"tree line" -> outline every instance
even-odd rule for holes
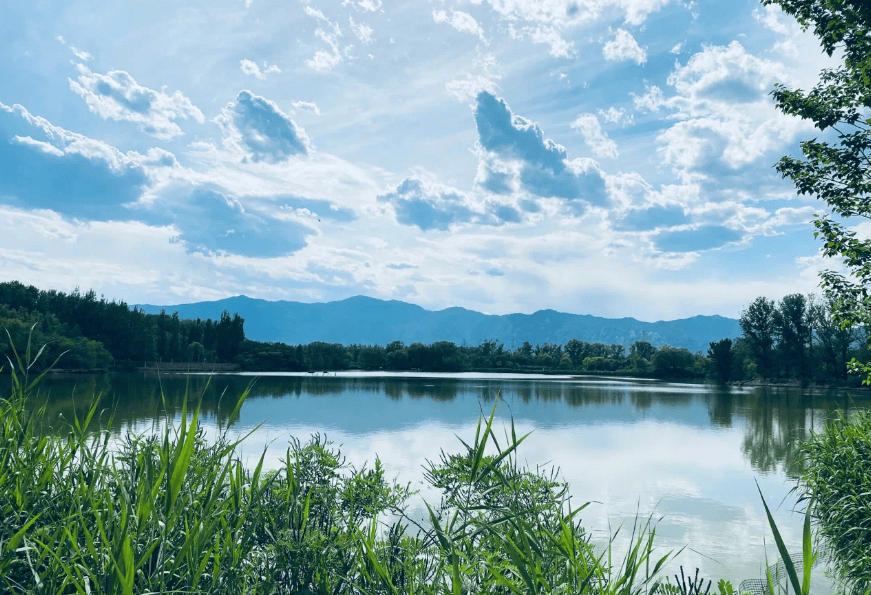
[[[777,302],[765,297],[759,297],[743,310],[739,320],[742,336],[734,341],[727,338],[710,344],[709,355],[711,377],[721,382],[758,378],[775,381],[798,380],[804,383],[815,382],[823,384],[844,383],[848,381],[848,364],[853,358],[867,363],[871,358],[868,347],[868,334],[864,325],[843,325],[837,322],[835,314],[837,303],[832,299],[821,299],[814,295],[789,294]]]
[[[472,370],[607,373],[670,378],[710,379],[722,382],[761,379],[828,383],[847,382],[847,363],[853,358],[868,362],[867,334],[862,326],[843,328],[833,320],[833,302],[799,294],[787,295],[778,302],[760,296],[742,312],[739,322],[743,336],[713,341],[706,354],[640,340],[629,345],[594,343],[573,339],[563,344],[547,342],[535,345],[525,342],[513,349],[491,339],[474,346],[458,345],[444,340],[430,344],[393,342],[387,345],[350,345],[316,342],[305,345],[259,342],[245,338],[243,317],[224,311],[219,320],[181,320],[176,313],[147,314],[120,301],[109,301],[93,292],[42,290],[13,281],[0,283],[0,325],[9,331],[14,345],[24,346],[31,331],[34,346],[47,345],[40,364],[47,365],[63,352],[67,352],[58,366],[67,369],[125,369],[151,362],[235,363],[248,371],[404,370],[451,372]],[[4,354],[14,361],[8,341],[3,341]]]
[[[244,341],[244,320],[237,314],[223,312],[219,320],[181,320],[176,313],[147,314],[135,307],[131,309],[124,301],[108,301],[102,296],[99,300],[93,290],[83,293],[78,290],[68,293],[52,290],[43,291],[16,281],[0,283],[0,325],[9,331],[14,346],[26,345],[28,336],[32,331],[32,344],[38,347],[47,346],[39,363],[45,365],[54,361],[61,353],[66,352],[58,366],[67,369],[94,369],[121,368],[156,361],[229,363],[235,360]],[[2,344],[4,355],[15,361],[7,338]]]

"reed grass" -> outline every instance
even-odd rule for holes
[[[800,448],[806,462],[799,485],[803,498],[813,498],[815,502],[814,516],[817,524],[817,537],[821,549],[831,561],[846,591],[855,595],[871,593],[871,415],[862,413],[850,418],[841,416],[833,421]]]
[[[515,453],[527,436],[517,437],[513,421],[504,439],[497,439],[493,426],[496,405],[487,419],[480,418],[474,439],[457,454],[444,454],[425,469],[425,480],[441,494],[440,501],[426,504],[428,520],[419,523],[408,514],[409,488],[387,480],[379,460],[370,469],[348,467],[339,449],[318,434],[306,443],[292,439],[279,470],[264,472],[264,453],[251,469],[240,461],[239,440],[231,439],[229,429],[249,393],[245,390],[216,438],[206,440],[199,418],[199,397],[188,394],[179,418],[168,418],[153,432],[112,437],[112,413],[98,410],[98,398],[85,415],[68,420],[47,419],[45,407],[32,406],[41,378],[29,379],[32,362],[29,342],[25,354],[9,362],[12,380],[11,396],[0,400],[0,591],[16,594],[138,595],[152,593],[431,595],[506,594],[651,595],[681,592],[660,575],[673,552],[657,553],[653,518],[636,518],[627,550],[617,553],[614,534],[604,548],[594,547],[579,518],[587,504],[572,507],[566,484],[550,474],[520,466]],[[721,595],[733,595],[731,585],[720,583]]]

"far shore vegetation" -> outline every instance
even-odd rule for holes
[[[183,372],[190,363],[198,370],[278,372],[317,372],[341,370],[455,372],[472,371],[530,373],[596,374],[703,381],[859,386],[861,378],[847,375],[847,363],[854,359],[862,363],[871,361],[866,332],[863,326],[842,328],[833,320],[833,303],[800,294],[787,295],[778,302],[760,296],[743,311],[739,322],[744,335],[712,342],[706,353],[652,343],[641,338],[628,345],[595,343],[572,339],[564,344],[524,342],[512,350],[490,339],[478,345],[457,345],[447,340],[430,344],[393,342],[387,345],[348,345],[320,342],[298,345],[257,342],[245,338],[243,317],[225,311],[219,320],[183,320],[175,313],[146,314],[123,303],[98,299],[95,293],[45,291],[13,281],[0,283],[0,325],[8,329],[13,342],[23,343],[33,327],[33,342],[46,345],[46,362],[65,351],[59,369],[81,371],[132,370],[145,367]],[[8,340],[1,343],[7,357],[12,357]]]

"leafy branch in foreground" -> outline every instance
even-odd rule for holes
[[[823,71],[818,84],[809,92],[777,84],[772,94],[779,108],[783,113],[811,121],[820,132],[828,132],[829,140],[812,139],[800,143],[804,159],[784,156],[776,166],[777,171],[794,182],[799,194],[813,195],[824,201],[833,214],[845,219],[855,216],[871,218],[871,72],[871,5],[865,0],[763,0],[763,5],[778,4],[787,13],[794,16],[805,30],[812,28],[829,57],[838,52],[843,58],[843,66]],[[847,276],[831,270],[821,272],[821,285],[835,304],[835,315],[845,328],[871,324],[871,295],[867,292],[871,278],[871,240],[857,239],[855,230],[824,215],[815,214],[815,236],[824,239],[822,253],[828,257],[840,257],[849,272]],[[866,374],[865,384],[871,384],[871,365],[852,360],[851,371]]]

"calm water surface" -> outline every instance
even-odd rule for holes
[[[757,481],[771,507],[789,547],[799,553],[802,515],[792,512],[797,445],[834,413],[868,408],[866,397],[855,393],[717,387],[624,379],[478,374],[430,375],[374,375],[359,372],[333,375],[278,374],[260,375],[232,431],[242,433],[262,424],[245,443],[244,456],[257,459],[265,447],[268,467],[279,467],[291,435],[304,440],[314,432],[326,433],[356,467],[379,456],[388,472],[422,491],[411,507],[420,513],[423,500],[437,502],[439,496],[420,483],[422,466],[429,460],[437,460],[441,450],[460,452],[459,437],[471,442],[479,414],[489,414],[498,393],[504,401],[497,406],[500,431],[513,414],[519,434],[535,430],[518,451],[529,466],[558,467],[577,502],[594,501],[584,512],[584,524],[603,544],[620,523],[630,530],[637,513],[658,518],[657,541],[661,552],[688,546],[668,569],[674,573],[680,565],[714,579],[727,578],[736,584],[745,578],[759,578],[767,555],[773,562],[776,553],[756,486]],[[107,405],[115,403],[117,428],[147,431],[161,410],[160,381],[171,412],[179,412],[187,380],[181,376],[157,377],[133,374],[92,377],[55,377],[46,382],[53,414],[84,406],[95,392],[101,392]],[[214,433],[252,377],[240,374],[214,376],[204,398],[204,427]],[[816,574],[814,591],[829,592],[822,567]],[[201,394],[206,378],[195,375],[189,380],[192,393]]]

